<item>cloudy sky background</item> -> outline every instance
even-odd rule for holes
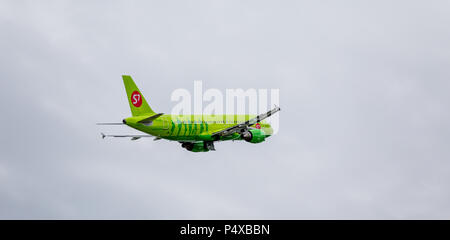
[[[450,3],[446,1],[100,1],[4,1],[0,1],[0,108],[2,113],[0,123],[0,218],[31,219],[273,219],[450,219],[450,95]],[[98,127],[95,122],[118,121],[130,114],[121,78],[122,74],[131,74],[156,112],[169,112],[176,103],[170,101],[170,95],[175,88],[193,89],[194,80],[203,80],[203,88],[280,88],[280,133],[261,144],[229,142],[216,144],[217,152],[199,153],[187,152],[176,143],[163,141],[115,139],[102,140],[99,133],[135,133],[123,126]]]

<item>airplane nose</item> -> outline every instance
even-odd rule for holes
[[[126,120],[124,119],[122,120],[123,124],[126,124]]]
[[[273,128],[269,125],[268,127],[264,128],[264,133],[265,131],[266,135],[270,135],[269,136],[273,134]]]

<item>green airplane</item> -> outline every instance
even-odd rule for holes
[[[121,123],[98,123],[98,125],[115,125],[124,124],[147,134],[145,135],[106,135],[101,132],[102,138],[109,137],[127,137],[136,140],[145,137],[154,137],[154,140],[166,139],[179,142],[183,148],[193,152],[207,152],[214,149],[214,142],[218,141],[237,140],[244,140],[251,143],[260,143],[273,134],[272,126],[262,120],[281,110],[278,106],[266,113],[257,116],[245,115],[171,115],[160,113],[155,113],[150,107],[142,94],[130,76],[122,75],[129,103],[131,109],[132,117],[125,118]]]

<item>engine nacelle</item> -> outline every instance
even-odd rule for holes
[[[265,141],[266,135],[264,131],[260,129],[251,129],[242,133],[241,134],[241,138],[248,142],[253,143],[259,143]]]

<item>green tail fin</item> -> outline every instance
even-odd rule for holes
[[[152,115],[156,113],[150,108],[150,107],[142,94],[132,79],[131,76],[125,75],[123,75],[123,80],[125,87],[130,107],[133,116]]]

